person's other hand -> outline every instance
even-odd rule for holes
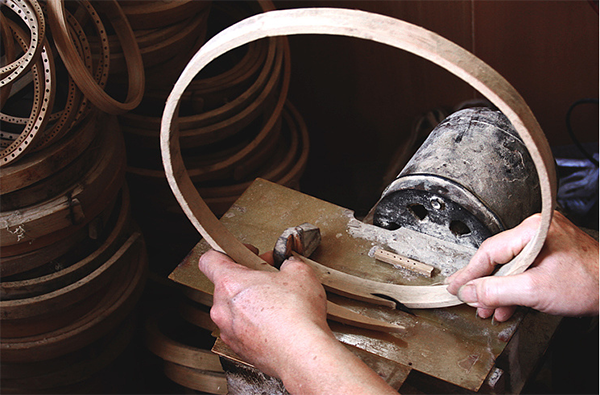
[[[484,241],[467,266],[455,273],[447,279],[449,292],[456,295],[464,302],[477,308],[477,315],[485,319],[493,316],[496,321],[505,321],[511,317],[517,306],[526,306],[550,314],[568,316],[597,315],[599,299],[599,255],[598,242],[577,227],[556,210],[543,248],[531,267],[523,273],[516,275],[483,277],[491,274],[497,265],[507,263],[521,251],[532,238],[539,226],[540,216],[536,214],[528,218],[516,227],[498,234]]]

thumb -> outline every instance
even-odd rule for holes
[[[492,309],[505,306],[515,306],[517,305],[531,307],[535,304],[535,294],[532,290],[532,282],[530,273],[526,272],[521,274],[510,276],[486,277],[473,280],[468,282],[458,290],[458,298],[465,303],[473,307],[479,308]]]

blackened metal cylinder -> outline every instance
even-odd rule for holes
[[[534,164],[527,149],[510,122],[501,112],[485,108],[468,108],[452,114],[437,126],[393,182],[384,191],[373,213],[373,224],[390,230],[404,227],[457,243],[477,247],[489,236],[515,226],[528,216],[540,210],[541,200],[539,182]]]

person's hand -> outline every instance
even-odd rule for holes
[[[577,227],[556,210],[542,250],[530,268],[519,275],[482,277],[491,274],[497,265],[507,263],[521,251],[532,238],[539,225],[540,218],[538,214],[529,217],[516,227],[498,234],[484,241],[467,266],[455,273],[447,279],[449,292],[456,295],[464,302],[477,308],[478,317],[487,318],[493,316],[496,321],[505,321],[511,317],[517,306],[526,306],[550,314],[568,316],[597,315],[599,299],[599,255],[598,242]]]
[[[327,301],[324,289],[311,268],[300,260],[290,259],[282,264],[280,271],[274,272],[252,270],[234,262],[227,255],[211,250],[202,255],[199,261],[199,268],[214,284],[213,304],[210,314],[212,319],[219,328],[221,339],[245,360],[251,363],[264,373],[281,379],[290,393],[315,394],[375,394],[396,393],[385,381],[340,343],[334,336],[327,323]],[[262,257],[269,263],[269,256]]]
[[[292,358],[294,355],[280,355],[290,349],[290,345],[304,342],[304,333],[318,332],[333,337],[326,322],[326,296],[323,288],[311,269],[299,260],[287,260],[278,272],[266,272],[253,270],[237,264],[224,254],[211,250],[203,255],[199,261],[199,267],[215,285],[211,318],[220,329],[220,338],[242,357],[250,359],[261,371],[271,375],[278,376],[277,368],[283,365],[279,358]]]

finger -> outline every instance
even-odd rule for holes
[[[205,253],[199,258],[198,267],[209,279],[213,283],[217,283],[219,279],[230,274],[231,271],[244,270],[249,270],[246,268],[236,263],[227,255],[211,249]]]
[[[459,289],[457,295],[460,300],[473,307],[487,309],[495,309],[499,307],[504,307],[518,305],[533,307],[537,303],[530,272],[526,272],[518,275],[502,277],[486,277],[470,281]]]
[[[494,320],[499,322],[503,322],[508,320],[513,315],[516,310],[517,306],[505,306],[507,307],[503,307],[497,308],[494,312]]]
[[[533,236],[539,221],[536,217],[531,217],[526,220],[516,227],[498,234],[484,241],[480,247],[471,259],[468,265],[455,273],[446,279],[446,283],[449,284],[448,291],[453,294],[457,293],[459,288],[471,280],[491,274],[495,269],[496,265],[501,264],[505,264],[515,257],[527,244]]]
[[[287,272],[291,273],[292,272],[298,273],[300,272],[313,273],[312,269],[305,263],[300,259],[294,256],[290,257],[281,264],[280,271],[285,273]]]
[[[493,315],[495,310],[494,309],[478,308],[476,311],[477,318],[478,317],[482,319],[486,319],[489,318]]]

